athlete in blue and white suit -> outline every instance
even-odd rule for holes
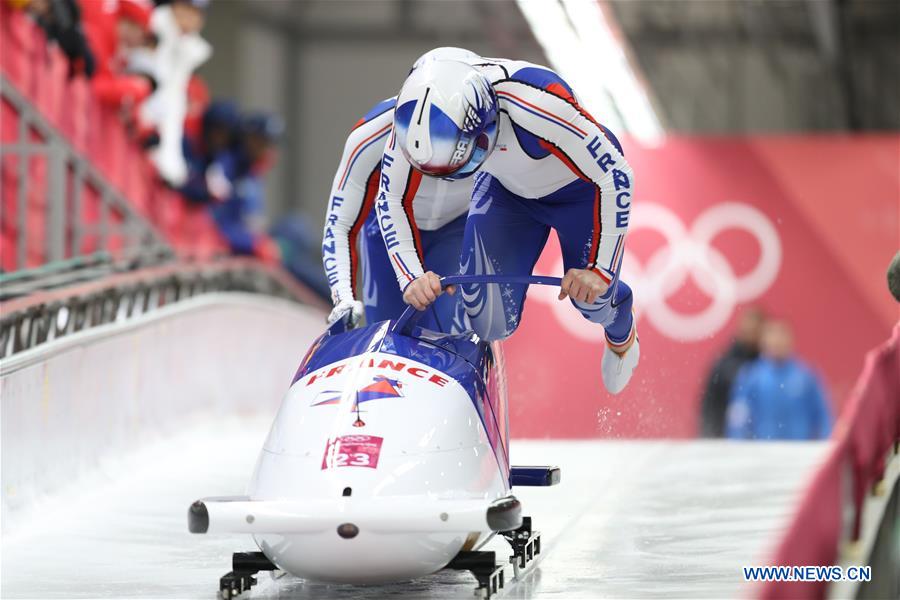
[[[395,318],[406,308],[401,291],[397,286],[391,261],[403,261],[401,256],[388,257],[372,207],[382,177],[380,168],[385,141],[391,135],[396,101],[396,97],[379,102],[354,126],[347,139],[339,166],[334,176],[323,235],[323,262],[335,307],[328,319],[330,324],[348,314],[354,325],[364,313],[369,323]],[[450,274],[458,271],[458,262],[472,186],[472,181],[446,181],[418,176],[408,179],[400,198],[402,216],[410,231],[416,234],[416,261],[434,271]],[[424,317],[423,326],[450,332],[467,328],[465,313],[459,298],[447,297],[435,304],[435,311]],[[468,51],[456,48],[439,48],[424,55],[416,62],[414,69],[436,58],[476,57]],[[363,279],[362,291],[358,289],[357,277],[361,262]]]
[[[559,299],[568,297],[585,318],[604,327],[607,341],[601,369],[606,389],[615,394],[625,387],[640,357],[632,310],[632,291],[619,277],[635,179],[616,137],[582,108],[570,86],[552,70],[530,63],[500,59],[469,58],[462,60],[437,60],[411,71],[398,97],[394,132],[385,146],[377,211],[380,225],[406,302],[422,309],[441,295],[437,273],[419,262],[414,233],[403,218],[401,194],[413,166],[417,171],[433,177],[460,179],[476,173],[461,259],[463,274],[530,275],[552,228],[559,237],[566,271]],[[505,338],[518,326],[526,291],[522,286],[471,286],[463,286],[466,309],[476,332],[485,340]]]

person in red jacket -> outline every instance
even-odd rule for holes
[[[92,80],[92,86],[97,97],[106,105],[115,108],[131,108],[137,105],[152,93],[155,83],[151,74],[136,74],[127,71],[129,53],[153,43],[148,31],[149,20],[154,5],[147,0],[118,0],[114,2],[91,1],[82,3],[83,22],[88,41],[95,56],[96,70]]]

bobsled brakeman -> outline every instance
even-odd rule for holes
[[[312,581],[364,584],[409,580],[447,568],[473,571],[485,598],[503,586],[503,564],[497,564],[495,553],[478,550],[498,532],[513,546],[511,560],[516,574],[540,552],[540,539],[510,487],[555,485],[559,480],[559,469],[550,467],[510,467],[506,385],[500,344],[487,344],[472,333],[453,335],[416,326],[420,313],[410,306],[399,318],[348,330],[345,321],[338,321],[314,342],[301,363],[264,444],[246,496],[205,498],[189,506],[189,530],[194,533],[251,533],[261,552],[234,553],[232,570],[220,580],[220,594],[228,599],[252,586],[259,571],[279,569]],[[560,285],[560,278],[507,276],[445,276],[443,285],[472,283]]]

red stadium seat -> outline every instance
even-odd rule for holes
[[[82,77],[69,78],[67,59],[22,12],[12,9],[7,2],[0,2],[0,67],[4,76],[61,135],[128,200],[138,213],[153,223],[167,238],[179,254],[186,256],[209,256],[226,253],[227,249],[207,213],[186,206],[180,196],[162,183],[143,149],[133,140],[117,111],[103,108],[92,95],[88,82]],[[45,216],[47,196],[47,161],[42,155],[30,158],[28,166],[27,266],[38,266],[45,261]],[[0,225],[3,235],[2,268],[11,271],[16,265],[18,164],[16,156],[6,155],[0,166],[0,185],[4,194]],[[97,191],[86,185],[82,188],[82,213],[73,217],[88,225],[100,225],[100,198]],[[0,113],[4,125],[0,134],[3,144],[18,141],[18,114],[10,104],[3,102]],[[80,252],[91,252],[99,249],[100,237],[93,233],[82,238]],[[107,242],[106,250],[115,251],[123,245],[121,237],[112,236]],[[114,226],[125,217],[110,210],[110,224]],[[30,135],[37,141],[36,133]]]

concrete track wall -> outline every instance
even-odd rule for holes
[[[208,418],[269,408],[274,411],[312,340],[324,330],[324,315],[316,309],[256,294],[216,293],[181,302],[127,322],[98,327],[24,352],[0,363],[0,419],[2,426],[2,512],[4,532],[15,519],[15,513],[42,495],[61,488],[108,457],[133,449],[149,438],[174,431],[202,413]]]

